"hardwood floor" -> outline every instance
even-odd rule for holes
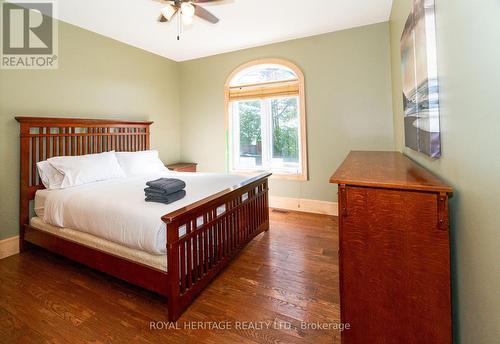
[[[301,213],[271,211],[271,230],[255,238],[234,261],[197,299],[176,324],[181,329],[167,328],[166,305],[166,299],[120,281],[39,249],[32,249],[22,254],[0,260],[0,343],[182,343],[340,343],[340,332],[332,327],[340,321],[338,283],[338,226],[336,217]]]

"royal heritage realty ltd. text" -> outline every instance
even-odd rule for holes
[[[281,321],[222,321],[218,322],[206,321],[197,321],[178,323],[180,322],[151,321],[149,324],[149,330],[208,330],[212,331],[221,330],[267,330],[271,329],[280,330],[291,330],[295,329],[306,330],[335,330],[340,331],[349,330],[351,326],[349,323],[328,322],[301,322],[298,324],[292,324],[291,322]]]

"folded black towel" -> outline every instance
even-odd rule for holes
[[[144,189],[146,196],[150,195],[155,196],[163,196],[171,194],[172,193],[168,193],[161,189],[154,188],[150,187],[148,187]],[[177,190],[176,192],[178,192]]]
[[[145,201],[148,202],[152,202],[168,204],[172,203],[181,199],[186,196],[186,192],[185,190],[181,190],[174,193],[166,195],[166,194],[162,196],[152,195],[146,195]]]
[[[185,182],[181,180],[172,178],[160,178],[153,181],[149,181],[145,184],[150,187],[145,189],[146,193],[148,189],[153,188],[155,192],[162,192],[165,194],[171,194],[184,189],[186,186]]]

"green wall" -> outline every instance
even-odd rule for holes
[[[271,195],[332,201],[336,200],[336,187],[328,184],[329,176],[351,149],[387,150],[393,148],[393,135],[391,102],[389,28],[387,23],[373,25],[179,63],[172,61],[68,24],[59,22],[59,70],[0,70],[0,158],[11,163],[0,165],[0,240],[18,234],[18,189],[19,163],[18,124],[13,117],[19,115],[146,119],[155,120],[152,130],[152,147],[160,150],[161,157],[166,163],[181,159],[199,162],[200,171],[225,172],[224,101],[223,89],[225,80],[231,71],[243,63],[253,59],[268,57],[284,58],[296,63],[305,73],[308,138],[309,168],[310,181],[305,182],[272,180]]]
[[[201,171],[223,172],[226,168],[224,121],[224,83],[229,74],[240,65],[254,59],[273,57],[287,59],[298,65],[305,74],[306,90],[309,172],[310,180],[306,182],[275,180],[271,181],[271,194],[277,196],[303,198],[330,201],[336,201],[336,186],[328,184],[328,179],[351,149],[389,150],[393,148],[390,66],[389,28],[387,23],[378,24],[250,49],[180,63],[181,91],[181,152],[183,160],[197,161]]]
[[[160,150],[162,159],[166,162],[178,161],[180,154],[180,109],[178,87],[179,81],[178,64],[161,57],[64,23],[59,24],[59,70],[0,70],[0,162],[0,240],[18,234],[19,137],[19,127],[13,116],[22,115],[133,119],[149,119],[155,121],[152,130],[152,147]]]
[[[438,160],[432,160],[404,147],[399,42],[402,29],[410,10],[412,0],[395,0],[390,20],[393,88],[393,104],[395,139],[395,147],[436,173],[453,185],[456,191],[450,203],[453,273],[454,317],[456,343],[488,344],[497,343],[500,337],[500,227],[500,119],[499,115],[500,55],[500,0],[473,1],[467,0],[436,0],[438,62],[440,79],[441,107],[442,157]]]

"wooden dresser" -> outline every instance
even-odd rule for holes
[[[452,342],[452,332],[448,198],[453,189],[423,168],[398,152],[351,152],[329,181],[339,185],[339,246],[340,270],[341,322],[350,324],[351,329],[342,332],[342,344],[448,344]]]

